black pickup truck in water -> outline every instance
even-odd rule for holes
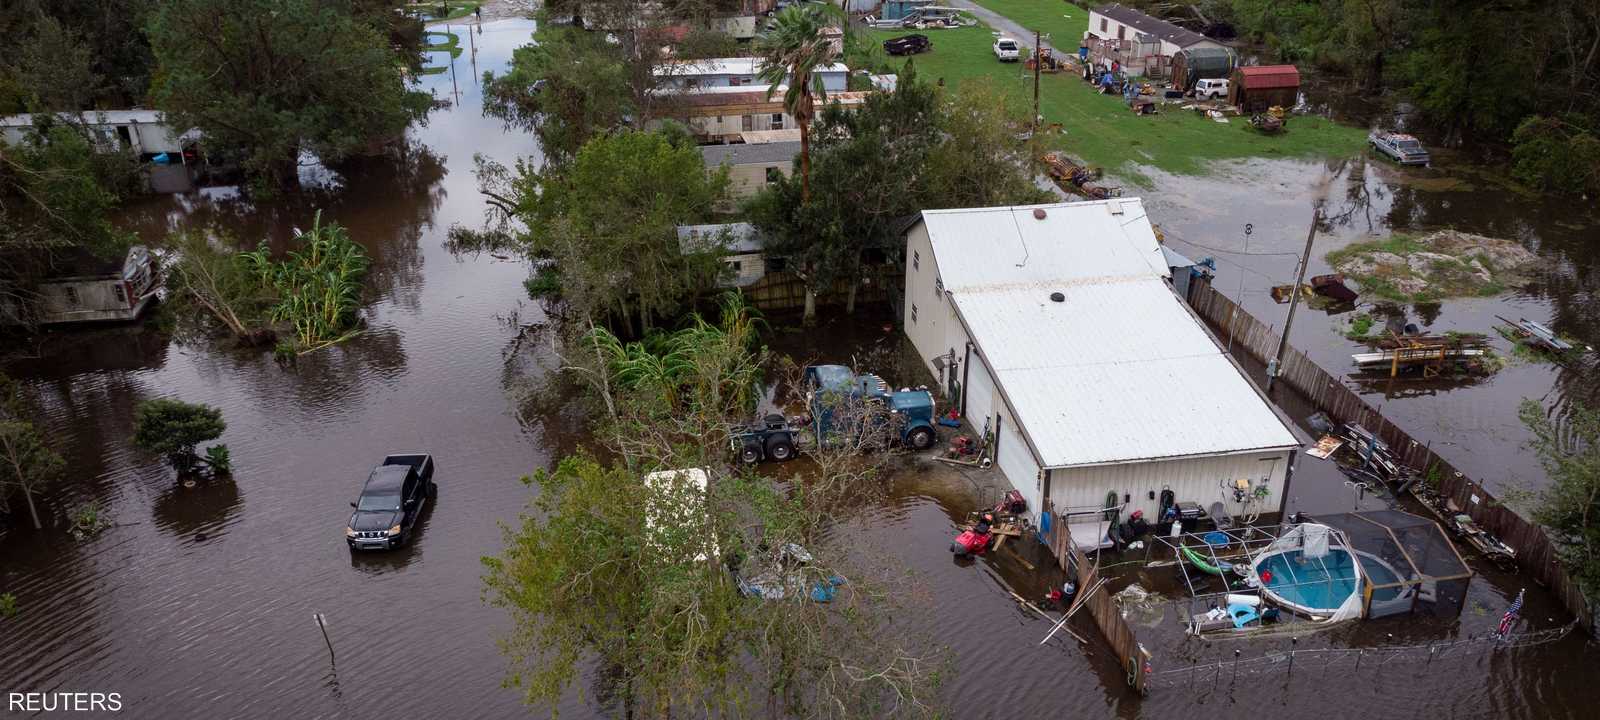
[[[430,454],[420,453],[387,456],[370,474],[357,501],[350,503],[354,509],[346,528],[346,542],[352,551],[368,549],[392,549],[405,544],[412,536],[416,523],[428,501],[437,497],[437,485],[433,482],[434,464]]]

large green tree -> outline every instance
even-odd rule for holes
[[[803,179],[791,176],[772,183],[746,205],[750,220],[768,235],[768,253],[786,258],[807,288],[804,322],[814,321],[817,295],[832,289],[841,279],[848,284],[847,311],[852,311],[865,251],[900,247],[902,221],[926,208],[976,207],[1046,201],[1049,195],[1034,185],[1026,146],[1016,138],[1027,119],[998,92],[974,87],[949,96],[917,78],[913,65],[908,63],[892,93],[875,94],[854,111],[834,105],[825,108],[817,124],[813,166],[814,181],[829,190],[804,200]]]
[[[487,113],[536,133],[545,161],[560,164],[571,160],[585,143],[596,136],[621,126],[636,110],[627,59],[620,48],[605,41],[605,35],[558,25],[541,25],[535,43],[515,49],[510,70],[500,75],[485,70],[485,107]]]
[[[1550,480],[1550,485],[1542,494],[1535,518],[1551,530],[1567,570],[1576,579],[1591,603],[1600,603],[1600,411],[1579,403],[1569,403],[1564,408],[1548,411],[1536,401],[1526,399],[1520,407],[1519,416],[1535,436],[1531,444]]]
[[[268,186],[293,183],[301,151],[309,151],[328,164],[371,150],[400,137],[409,123],[425,113],[430,103],[427,95],[407,88],[400,66],[407,60],[349,0],[172,0],[162,3],[147,28],[158,64],[152,89],[157,106],[167,112],[170,124],[202,129],[210,147],[238,153],[245,168]]]
[[[701,154],[684,132],[624,130],[589,140],[570,163],[536,168],[529,162],[519,162],[514,170],[485,161],[478,175],[495,217],[486,233],[452,230],[452,239],[462,248],[494,247],[513,250],[557,273],[565,307],[582,325],[614,318],[627,328],[637,321],[641,333],[656,319],[674,311],[687,294],[712,282],[723,267],[713,253],[687,252],[680,246],[676,226],[704,221],[727,191],[727,171],[705,172]]]

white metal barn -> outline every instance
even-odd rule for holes
[[[1297,438],[1167,282],[1169,269],[1140,199],[1113,200],[1033,206],[926,211],[907,232],[904,328],[923,359],[975,428],[993,433],[995,463],[1037,514],[1047,497],[1058,508],[1100,505],[1112,491],[1154,522],[1162,489],[1172,489],[1178,502],[1195,502],[1205,509],[1220,501],[1229,513],[1280,512]],[[1265,489],[1243,504],[1231,492],[1240,478]]]

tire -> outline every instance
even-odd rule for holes
[[[740,453],[740,461],[744,464],[749,465],[757,463],[761,458],[761,454],[758,448],[751,444],[743,444]]]
[[[438,490],[436,483],[430,481],[427,488],[426,495],[428,499],[436,499]]]
[[[766,448],[767,456],[773,460],[783,462],[793,459],[795,452],[794,445],[790,439],[781,435],[776,435],[768,439]]]
[[[918,427],[910,432],[907,437],[908,446],[918,450],[925,450],[932,446],[934,441],[935,435],[932,429],[927,427]]]

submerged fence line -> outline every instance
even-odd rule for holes
[[[1381,415],[1353,391],[1297,349],[1287,347],[1280,367],[1277,382],[1292,387],[1337,423],[1358,423],[1385,441],[1403,463],[1414,470],[1444,498],[1449,499],[1463,513],[1516,549],[1516,561],[1523,572],[1548,589],[1588,632],[1595,632],[1595,616],[1579,587],[1560,564],[1554,543],[1542,527],[1519,516],[1429,448]],[[1272,327],[1259,321],[1205,281],[1197,279],[1189,285],[1189,302],[1194,311],[1213,325],[1225,343],[1236,345],[1251,357],[1265,365],[1275,355],[1281,338]]]
[[[1384,646],[1365,648],[1323,648],[1281,651],[1248,658],[1234,657],[1205,662],[1192,661],[1190,665],[1153,673],[1147,680],[1148,687],[1210,687],[1237,677],[1276,673],[1292,673],[1296,670],[1322,673],[1336,669],[1354,672],[1364,667],[1381,667],[1400,661],[1429,664],[1442,660],[1481,655],[1501,650],[1529,647],[1556,642],[1566,637],[1579,624],[1575,621],[1559,627],[1513,634],[1502,637],[1491,634],[1422,645]]]

